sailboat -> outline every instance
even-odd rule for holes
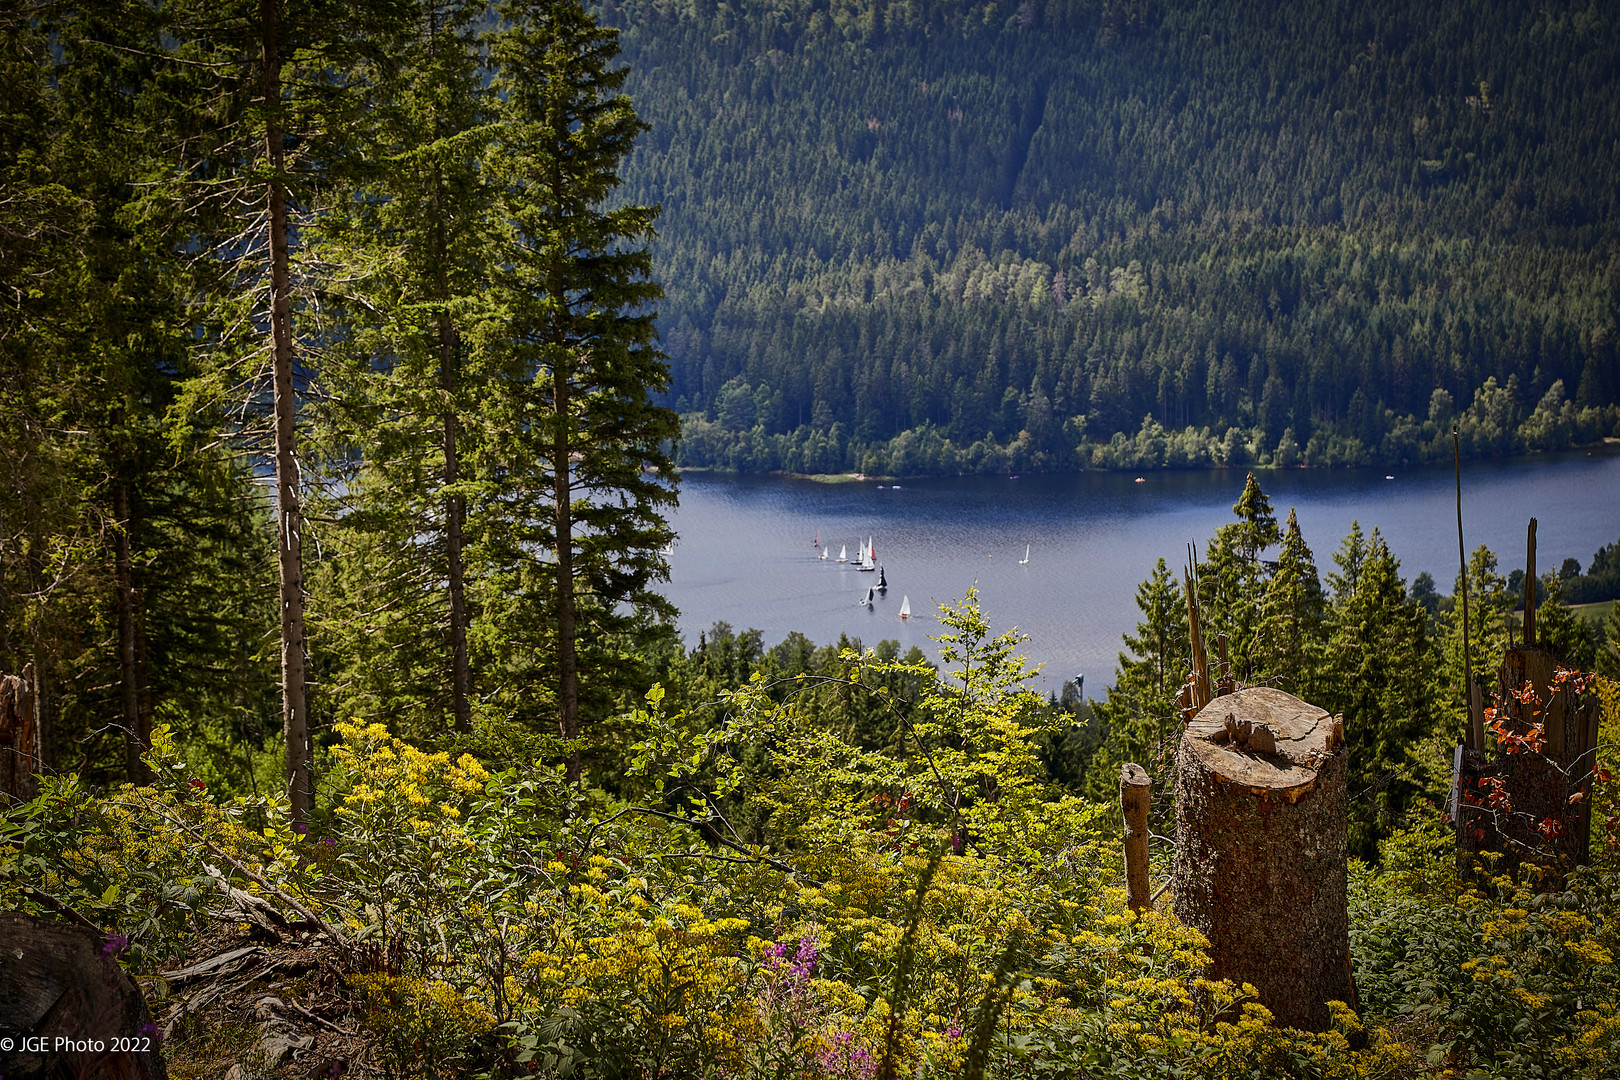
[[[819,556],[819,559],[823,561],[827,560],[830,556],[830,548],[823,547]]]
[[[909,596],[904,596],[898,616],[902,619],[909,619],[911,616],[911,610],[909,602]]]
[[[821,540],[821,534],[818,527],[813,544],[813,548],[819,549],[822,547]]]
[[[1020,561],[1020,565],[1027,565],[1030,560],[1030,546],[1026,543],[1026,552],[1024,558]]]
[[[878,569],[875,560],[875,549],[872,545],[870,537],[866,546],[861,550],[858,569],[865,572],[870,572]]]
[[[885,592],[888,588],[883,568],[879,566],[878,573],[878,580],[875,587],[880,592]]]
[[[670,540],[664,547],[660,549],[659,554],[666,558],[672,557],[674,553],[674,541]]]
[[[874,605],[874,593],[872,588],[869,588],[864,598],[858,601],[858,605],[870,608]]]
[[[848,561],[847,554],[847,545],[842,545],[839,557],[837,558],[837,562],[844,563]]]

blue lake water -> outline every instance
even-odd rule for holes
[[[1014,627],[1029,637],[1023,652],[1045,670],[1034,686],[1044,694],[1083,672],[1093,696],[1111,681],[1123,634],[1136,624],[1135,590],[1161,556],[1179,570],[1189,541],[1202,545],[1231,514],[1247,475],[1241,469],[1147,473],[1140,484],[1127,474],[931,479],[880,487],[874,482],[827,484],[774,477],[686,476],[672,524],[679,535],[665,592],[681,611],[679,626],[689,644],[717,621],[762,631],[767,648],[796,630],[825,645],[846,633],[870,646],[887,637],[937,656],[935,602],[959,599],[976,583],[982,607],[997,632]],[[1620,449],[1463,464],[1464,537],[1470,551],[1482,543],[1497,551],[1504,573],[1523,564],[1527,519],[1538,517],[1538,566],[1544,571],[1573,556],[1585,567],[1596,548],[1620,538]],[[1446,593],[1458,572],[1453,471],[1449,466],[1379,470],[1265,470],[1256,474],[1282,522],[1292,506],[1323,575],[1353,520],[1386,536],[1408,580],[1427,569]],[[858,605],[876,576],[833,561],[845,545],[852,557],[870,535],[891,588],[869,609]],[[821,562],[813,543],[818,531],[834,558]],[[897,612],[908,595],[914,618],[901,621]]]

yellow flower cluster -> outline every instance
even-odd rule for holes
[[[354,820],[364,820],[378,827],[401,823],[418,837],[464,842],[451,827],[463,815],[465,801],[484,792],[490,774],[471,754],[462,754],[454,763],[447,752],[427,752],[391,736],[384,725],[340,722],[335,728],[345,741],[331,751],[349,784],[339,812]]]

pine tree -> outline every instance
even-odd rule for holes
[[[1326,603],[1313,556],[1300,531],[1295,513],[1291,507],[1282,539],[1279,556],[1265,592],[1262,616],[1262,662],[1265,672],[1282,686],[1297,694],[1308,694],[1316,682],[1315,675],[1324,634]]]
[[[211,412],[231,403],[240,421],[232,435],[274,468],[285,786],[295,823],[307,822],[314,799],[313,751],[308,712],[305,619],[303,480],[297,446],[299,411],[314,367],[310,336],[295,330],[294,253],[300,234],[297,219],[337,160],[351,125],[344,111],[355,104],[356,58],[388,39],[397,13],[391,0],[309,7],[278,0],[187,0],[150,10],[144,49],[170,59],[170,70],[155,87],[153,108],[163,110],[160,153],[166,167],[151,186],[151,213],[167,220],[173,247],[210,258],[194,258],[204,307],[207,364],[189,384],[178,412]]]
[[[1253,474],[1249,473],[1246,479],[1245,487],[1233,509],[1234,514],[1239,517],[1239,548],[1244,558],[1252,563],[1257,563],[1260,552],[1276,544],[1280,537],[1277,522],[1269,499],[1260,488]]]
[[[1334,557],[1342,573],[1330,575],[1334,588],[1325,670],[1333,677],[1320,679],[1311,698],[1313,704],[1344,716],[1346,740],[1350,753],[1351,849],[1363,859],[1375,858],[1377,840],[1397,821],[1421,786],[1412,766],[1418,743],[1435,728],[1433,699],[1428,674],[1435,660],[1426,612],[1407,595],[1398,562],[1376,528],[1366,541],[1356,525]]]
[[[0,471],[15,483],[0,484],[0,518],[8,525],[0,560],[0,671],[33,663],[44,718],[61,751],[56,764],[97,780],[146,778],[141,759],[158,709],[196,736],[259,695],[254,666],[237,664],[239,647],[256,651],[266,610],[251,601],[261,580],[242,543],[256,536],[258,483],[210,441],[179,455],[169,446],[162,420],[189,365],[192,325],[178,259],[139,206],[140,180],[151,166],[154,143],[144,111],[163,70],[161,56],[136,47],[145,24],[98,5],[87,10],[44,10],[15,41],[32,66],[26,83],[14,67],[5,78],[14,91],[30,87],[39,95],[5,119],[29,118],[26,134],[0,121],[1,157],[16,164],[4,205],[22,208],[30,223],[0,223],[9,280],[46,282],[0,312],[0,385],[17,396],[0,404],[21,444],[0,436]],[[48,187],[10,186],[28,175],[54,180]]]
[[[1591,671],[1597,659],[1600,636],[1596,627],[1582,615],[1572,610],[1562,599],[1562,583],[1556,574],[1549,573],[1541,576],[1546,588],[1546,597],[1538,604],[1536,612],[1536,632],[1539,645],[1554,654],[1566,665],[1577,670]]]
[[[421,0],[412,34],[399,40],[376,72],[363,162],[354,187],[340,187],[324,202],[313,249],[332,284],[328,306],[338,342],[328,351],[320,436],[328,442],[327,548],[336,565],[323,577],[323,605],[315,615],[333,657],[337,711],[399,721],[416,716],[421,730],[470,729],[473,679],[469,654],[468,507],[488,485],[488,472],[477,469],[479,406],[506,386],[492,308],[484,302],[494,230],[493,193],[481,174],[491,142],[477,25],[483,4]]]
[[[1175,697],[1185,676],[1189,651],[1186,602],[1182,589],[1163,558],[1159,558],[1150,577],[1138,586],[1135,601],[1143,617],[1137,624],[1135,635],[1126,634],[1123,640],[1129,652],[1119,654],[1117,675],[1105,701],[1094,703],[1094,714],[1104,726],[1104,744],[1093,758],[1087,774],[1087,789],[1101,798],[1117,783],[1117,766],[1126,761],[1151,761],[1164,735],[1176,727]]]
[[[652,236],[655,209],[637,205],[605,206],[634,139],[644,128],[621,89],[627,71],[609,67],[618,50],[616,30],[599,27],[581,5],[563,0],[512,0],[497,7],[504,24],[492,37],[501,136],[491,169],[501,191],[500,218],[508,224],[497,291],[506,309],[514,356],[532,380],[529,396],[515,403],[502,462],[513,470],[502,482],[515,485],[537,510],[532,483],[543,478],[550,486],[550,527],[542,532],[553,559],[550,602],[558,731],[566,741],[580,738],[580,667],[582,618],[588,646],[601,646],[628,625],[615,606],[630,602],[644,609],[663,607],[646,587],[666,571],[657,551],[671,537],[660,511],[675,500],[671,452],[678,430],[675,414],[652,403],[651,396],[668,388],[668,371],[647,305],[660,296],[643,243]],[[579,779],[577,742],[568,762],[569,779]],[[528,561],[516,548],[508,550],[515,564]]]
[[[1470,646],[1474,680],[1489,705],[1489,695],[1496,684],[1496,671],[1512,638],[1511,626],[1516,599],[1507,588],[1506,579],[1499,573],[1497,555],[1482,544],[1469,556],[1468,569]],[[1442,696],[1453,708],[1459,732],[1464,719],[1464,661],[1462,612],[1460,603],[1455,603],[1441,621],[1444,655]],[[1455,581],[1452,596],[1457,599],[1461,594],[1462,578],[1459,573]]]

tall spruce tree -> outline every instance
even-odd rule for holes
[[[1421,785],[1420,766],[1413,765],[1419,742],[1436,729],[1429,673],[1435,659],[1426,613],[1407,593],[1398,562],[1377,529],[1365,540],[1357,523],[1334,557],[1340,573],[1330,575],[1334,588],[1326,665],[1334,677],[1319,680],[1311,702],[1343,716],[1350,757],[1350,845],[1352,852],[1369,861],[1376,856],[1377,842],[1400,817]]]
[[[1187,610],[1182,588],[1162,557],[1156,562],[1152,575],[1137,587],[1135,602],[1142,616],[1134,633],[1123,636],[1127,652],[1119,653],[1117,674],[1106,700],[1093,703],[1093,713],[1104,727],[1102,744],[1087,770],[1087,790],[1096,797],[1105,797],[1118,779],[1117,766],[1126,761],[1151,761],[1162,737],[1176,726],[1175,697],[1186,675],[1189,652]]]
[[[1291,507],[1282,537],[1279,555],[1265,590],[1262,612],[1261,653],[1263,668],[1275,683],[1297,694],[1308,694],[1315,684],[1325,626],[1326,602],[1313,556],[1300,531],[1295,513]]]
[[[1233,511],[1239,521],[1219,527],[1198,567],[1199,605],[1204,634],[1213,661],[1217,636],[1226,633],[1234,677],[1241,681],[1251,681],[1257,673],[1262,649],[1260,640],[1266,568],[1259,557],[1262,551],[1276,543],[1279,535],[1271,505],[1251,472]]]
[[[421,0],[410,33],[377,65],[362,163],[350,162],[358,183],[337,188],[323,204],[313,246],[328,286],[335,344],[328,351],[320,431],[328,452],[321,506],[331,520],[325,542],[330,560],[312,618],[330,642],[336,708],[342,713],[409,722],[426,731],[470,728],[474,679],[469,658],[468,509],[488,471],[477,468],[479,409],[514,380],[502,369],[491,306],[485,302],[495,223],[491,188],[483,173],[493,131],[486,121],[485,74],[476,26],[487,6],[455,0]]]
[[[311,338],[296,331],[294,251],[300,234],[296,220],[342,155],[342,143],[352,128],[345,113],[356,105],[357,60],[392,37],[399,12],[395,0],[371,0],[339,5],[306,5],[295,0],[182,0],[153,9],[138,8],[148,50],[172,61],[154,96],[168,121],[160,130],[166,169],[152,190],[154,210],[167,216],[175,246],[206,258],[195,259],[204,309],[205,370],[189,384],[181,410],[234,405],[235,435],[270,464],[274,472],[283,727],[287,794],[295,823],[307,821],[314,799],[313,751],[308,712],[303,565],[303,483],[297,445],[300,407],[317,364],[306,353]]]
[[[9,107],[0,117],[0,157],[10,164],[0,219],[19,208],[28,220],[0,220],[5,277],[21,286],[0,312],[0,406],[7,419],[0,445],[0,642],[0,671],[33,665],[46,732],[58,746],[55,765],[98,780],[145,778],[141,758],[159,709],[199,747],[209,744],[219,722],[259,695],[252,665],[240,665],[238,649],[255,650],[264,630],[252,599],[260,579],[243,555],[256,531],[257,483],[208,440],[178,456],[168,447],[162,420],[188,367],[192,325],[179,259],[139,202],[155,149],[149,112],[166,65],[147,45],[151,24],[113,4],[82,8],[40,7],[6,28],[12,34],[3,64]]]
[[[657,551],[672,536],[659,510],[675,502],[672,450],[679,428],[675,414],[652,403],[651,396],[668,388],[667,360],[655,347],[653,314],[646,306],[662,293],[648,278],[652,260],[643,244],[653,235],[654,207],[608,204],[622,163],[643,128],[627,98],[619,92],[627,71],[609,67],[618,52],[617,31],[598,26],[582,5],[564,0],[512,0],[497,6],[503,23],[492,39],[501,140],[491,164],[501,195],[499,213],[508,230],[496,280],[515,356],[534,387],[507,431],[512,452],[501,455],[520,490],[534,477],[529,461],[540,461],[552,498],[545,545],[553,557],[550,604],[558,733],[567,741],[580,738],[580,639],[599,644],[627,621],[619,606],[668,607],[646,587],[668,571]],[[577,742],[567,761],[570,781],[581,775]]]

